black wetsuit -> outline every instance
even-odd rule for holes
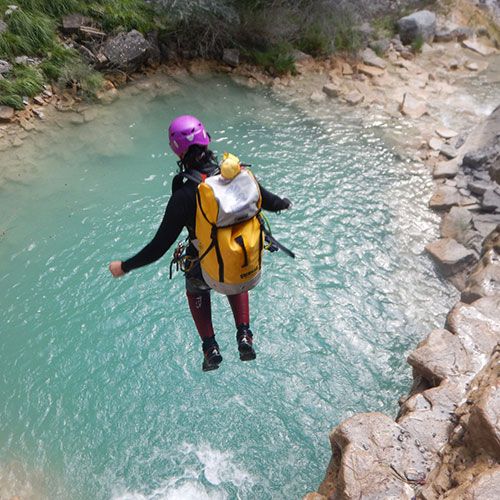
[[[172,195],[168,202],[163,219],[157,232],[149,244],[134,256],[122,263],[122,271],[127,272],[149,264],[161,258],[178,238],[184,227],[188,229],[190,241],[195,238],[194,232],[196,209],[196,199],[197,183],[191,180],[186,180],[182,185],[182,179],[177,175],[172,184]],[[290,202],[268,191],[259,184],[262,197],[262,209],[274,212],[280,211],[289,207]],[[192,244],[187,252],[194,256],[198,255]],[[205,289],[209,289],[205,283]]]

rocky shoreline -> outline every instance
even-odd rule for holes
[[[442,274],[458,288],[462,295],[448,315],[444,327],[431,332],[407,358],[413,369],[414,383],[409,395],[400,399],[400,410],[395,420],[381,413],[370,413],[355,415],[334,428],[330,435],[332,457],[324,479],[317,492],[304,496],[306,500],[366,498],[381,499],[490,499],[497,496],[500,488],[500,292],[500,106],[464,136],[434,120],[428,110],[439,104],[432,96],[435,83],[460,101],[460,90],[448,80],[434,77],[426,69],[426,64],[435,59],[431,54],[441,49],[435,44],[409,65],[389,52],[388,59],[393,65],[411,68],[416,77],[414,85],[399,100],[401,113],[413,120],[422,141],[418,155],[432,170],[436,188],[428,206],[444,214],[440,228],[441,238],[427,245],[426,249]],[[457,71],[459,67],[476,72],[480,62],[463,61],[463,55],[456,45],[452,49],[440,53],[453,58],[448,64],[450,71]],[[344,95],[349,104],[364,102],[360,98],[352,103],[343,80],[339,85],[338,72],[331,75],[332,82],[323,88],[327,94]],[[387,76],[388,66],[376,61],[381,72],[358,67],[358,72],[370,76],[370,84],[377,86],[374,79],[384,77],[386,86],[393,75]],[[478,41],[461,43],[465,49],[476,50]],[[492,48],[482,52],[486,57],[496,51]],[[369,105],[377,106],[374,98]]]

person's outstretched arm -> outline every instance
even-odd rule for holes
[[[278,212],[287,209],[291,207],[291,201],[287,198],[282,198],[267,190],[259,183],[259,185],[262,197],[262,209],[273,212]]]
[[[125,261],[112,261],[109,268],[114,277],[122,276],[126,273],[134,269],[148,265],[160,259],[177,239],[186,223],[187,218],[186,201],[181,191],[177,191],[171,197],[167,205],[163,219],[153,239],[140,251],[137,254]]]

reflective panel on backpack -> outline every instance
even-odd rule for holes
[[[208,285],[218,292],[228,295],[237,294],[255,287],[260,279],[264,238],[259,215],[261,204],[261,196],[258,184],[251,171],[243,169],[232,179],[226,179],[221,175],[211,176],[198,185],[197,198],[196,225],[195,231],[203,276]]]

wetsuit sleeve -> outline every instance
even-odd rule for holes
[[[186,200],[184,199],[183,192],[179,190],[172,195],[167,205],[163,219],[155,235],[148,245],[147,245],[139,252],[134,256],[122,263],[122,270],[126,273],[134,269],[150,264],[161,258],[168,250],[177,239],[186,223],[188,217]]]
[[[286,209],[290,207],[291,203],[287,198],[281,198],[278,196],[267,190],[259,183],[260,188],[262,197],[262,209],[273,212],[277,212]]]

